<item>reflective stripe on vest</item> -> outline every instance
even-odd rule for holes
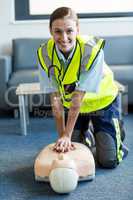
[[[90,69],[90,68],[92,65],[97,56],[102,48],[104,48],[105,42],[103,39],[99,39],[96,45],[92,48],[92,52],[87,64],[86,67],[87,70]]]
[[[48,76],[48,68],[45,62],[45,57],[43,53],[43,49],[45,46],[44,45],[46,44],[42,45],[38,48],[37,52],[38,58],[38,62],[39,60],[40,65],[43,69],[43,71],[44,69],[47,74]],[[47,51],[46,50],[46,52],[47,52]]]

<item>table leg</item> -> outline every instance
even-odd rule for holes
[[[20,117],[20,122],[22,134],[26,136],[27,134],[27,130],[26,115],[25,100],[25,99],[24,95],[19,95],[19,103]]]
[[[26,117],[26,121],[29,126],[29,115],[28,102],[28,95],[25,95],[25,107]]]

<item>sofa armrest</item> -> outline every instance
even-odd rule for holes
[[[7,108],[8,105],[5,97],[6,92],[8,87],[8,83],[9,77],[11,73],[12,69],[11,62],[11,57],[9,56],[0,56],[0,95],[1,93],[0,98],[0,109]]]
[[[11,56],[0,56],[0,82],[1,88],[3,85],[7,85],[10,75],[12,72],[12,71]]]

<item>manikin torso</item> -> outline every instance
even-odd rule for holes
[[[70,168],[76,171],[79,177],[79,181],[82,180],[90,180],[94,178],[95,176],[95,164],[94,159],[92,153],[89,148],[84,145],[80,143],[74,143],[75,149],[65,153],[59,153],[53,150],[54,143],[47,146],[40,152],[35,161],[34,168],[35,175],[35,179],[39,181],[49,181],[49,176],[52,170],[56,168]]]

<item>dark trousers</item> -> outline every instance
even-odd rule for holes
[[[75,129],[79,129],[82,133],[88,129],[89,124],[90,120],[91,120],[93,127],[93,133],[96,141],[96,145],[97,157],[99,162],[103,167],[112,168],[116,166],[122,159],[123,153],[122,154],[121,139],[121,132],[123,129],[123,124],[120,119],[119,102],[118,96],[110,105],[98,111],[86,114],[80,114],[75,125]]]
[[[120,114],[119,107],[119,100],[117,97],[111,104],[103,109],[99,110],[100,111],[91,112],[93,113],[80,114],[75,125],[75,129],[78,129],[84,132],[85,131],[87,130],[89,125],[89,123],[90,119],[93,125],[94,131],[94,135],[99,132],[105,132],[109,134],[115,139],[116,137],[116,130],[114,124],[113,118],[117,118],[120,123],[121,123],[119,118]]]

